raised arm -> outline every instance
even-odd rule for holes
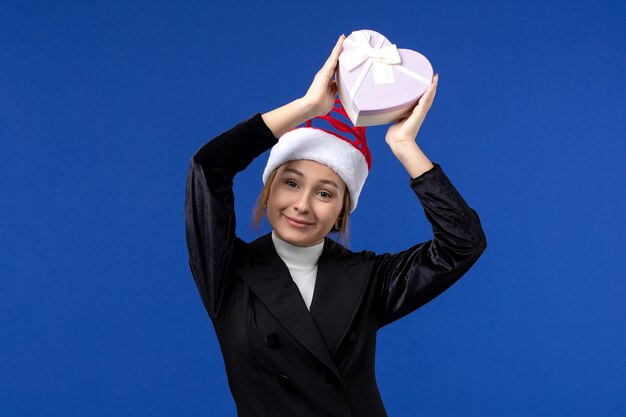
[[[390,127],[386,136],[386,141],[394,154],[406,169],[410,176],[409,184],[419,199],[433,230],[433,239],[416,245],[402,252],[395,254],[369,255],[374,257],[379,297],[378,324],[379,328],[400,318],[420,307],[442,293],[461,277],[476,261],[486,248],[486,239],[476,212],[469,207],[437,163],[433,164],[424,154],[415,141],[417,134],[434,99],[438,82],[438,74],[435,74],[431,85],[410,114]]]
[[[408,314],[430,301],[443,292],[464,275],[486,249],[486,239],[477,213],[469,207],[445,174],[438,163],[434,163],[433,168],[408,182],[420,201],[424,212],[432,227],[433,238],[396,254],[387,253],[374,256],[375,263],[374,268],[377,279],[379,302],[378,327],[382,327]]]
[[[234,175],[249,166],[253,159],[275,144],[277,140],[264,122],[260,113],[256,114],[206,143],[191,157],[186,183],[185,213],[186,237],[190,268],[204,305],[210,317],[214,318],[218,317],[224,295],[229,284],[226,280],[229,275],[228,270],[236,242],[235,229],[234,197],[232,189]]]

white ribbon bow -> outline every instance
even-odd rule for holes
[[[342,52],[340,59],[346,68],[351,71],[368,59],[373,65],[374,84],[391,84],[395,83],[395,78],[393,72],[393,65],[402,63],[401,58],[399,53],[395,44],[390,45],[380,48],[385,39],[382,35],[374,48],[370,44],[370,34],[364,31],[353,31],[349,39],[343,41],[354,46],[353,48]]]

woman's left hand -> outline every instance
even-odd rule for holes
[[[407,145],[416,145],[415,140],[418,132],[433,102],[436,92],[438,80],[438,74],[435,74],[431,84],[423,95],[419,100],[416,106],[404,117],[388,129],[385,138],[386,143],[389,145],[394,153]]]

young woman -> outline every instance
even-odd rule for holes
[[[230,388],[240,417],[291,416],[305,417],[340,416],[387,416],[375,380],[376,330],[412,312],[446,290],[474,264],[486,248],[486,240],[477,213],[469,207],[438,165],[428,160],[414,140],[434,98],[438,75],[410,114],[390,127],[385,141],[410,175],[409,183],[432,226],[433,238],[397,253],[353,252],[327,236],[331,231],[346,232],[349,215],[355,208],[371,162],[363,137],[358,147],[327,131],[310,127],[295,128],[305,121],[328,114],[334,106],[337,88],[333,77],[344,38],[343,34],[303,98],[264,114],[257,113],[203,145],[191,158],[186,187],[185,215],[189,265],[203,303],[211,319],[220,344]],[[263,152],[272,148],[263,177],[264,187],[257,204],[256,221],[265,213],[273,230],[248,244],[235,235],[233,178]]]

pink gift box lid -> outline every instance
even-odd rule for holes
[[[394,68],[393,72],[395,79],[395,84],[374,84],[373,66],[370,66],[365,78],[356,93],[352,101],[353,109],[361,116],[368,116],[388,113],[405,108],[412,107],[423,94],[428,87],[425,83],[405,73]],[[433,75],[433,68],[428,59],[418,52],[408,49],[397,48],[402,61],[400,65],[430,80]],[[340,74],[339,79],[341,88],[347,93],[354,84],[367,61],[365,61],[351,71],[342,66],[340,57],[339,70]],[[362,30],[370,34],[370,44],[373,48],[382,35],[372,30]],[[355,48],[347,41],[351,37],[347,37],[343,44],[343,51]],[[386,38],[380,47],[393,44]]]

